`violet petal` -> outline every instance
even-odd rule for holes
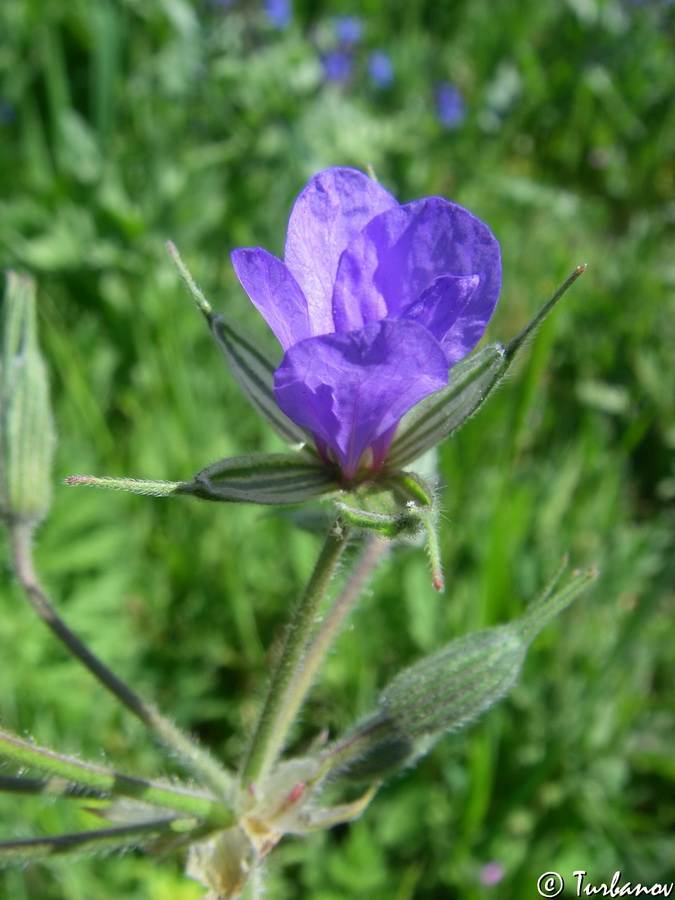
[[[473,313],[473,298],[481,280],[477,274],[469,276],[442,276],[434,280],[429,287],[425,289],[417,300],[410,304],[400,312],[400,318],[416,321],[425,326],[443,346],[450,366],[456,363],[470,352],[480,339],[485,328],[485,323]]]
[[[305,340],[289,349],[275,375],[275,396],[282,411],[298,424],[309,429],[332,450],[345,476],[350,479],[356,474],[362,453],[386,432],[391,437],[395,426],[404,414],[425,397],[447,384],[448,364],[441,346],[426,328],[416,322],[388,320],[369,324],[359,331],[328,334]],[[377,454],[383,456],[383,447]]]
[[[253,303],[262,315],[282,345],[285,349],[297,342],[311,336],[307,302],[295,279],[283,262],[262,248],[236,249],[231,253],[232,263],[238,278]]]
[[[340,259],[333,296],[333,312],[336,330],[343,331],[355,329],[385,316],[397,317],[405,307],[417,300],[437,277],[449,275],[460,276],[477,275],[481,278],[471,300],[471,314],[484,328],[497,303],[501,277],[499,245],[487,226],[462,207],[438,197],[430,197],[388,210],[370,221],[352,240]]]
[[[398,206],[396,199],[371,178],[358,170],[347,168],[332,168],[319,173],[312,178],[295,202],[289,221],[285,249],[285,262],[297,281],[307,300],[313,335],[334,332],[331,304],[334,283],[340,256],[350,242],[371,219],[384,211]]]

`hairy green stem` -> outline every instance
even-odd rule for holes
[[[325,596],[347,542],[349,530],[337,520],[330,530],[302,599],[296,609],[291,623],[286,633],[285,643],[274,671],[265,702],[242,769],[242,778],[245,782],[264,779],[275,763],[284,746],[297,711],[293,696],[294,682],[298,668],[304,656],[309,636],[314,625],[319,605]]]
[[[103,791],[86,787],[82,785],[78,785],[64,779],[55,777],[47,778],[32,778],[21,776],[0,776],[0,792],[39,796],[80,801],[89,799],[94,800],[106,799],[107,795]]]
[[[22,766],[31,766],[50,773],[74,785],[108,795],[130,797],[142,803],[169,809],[175,812],[204,820],[216,821],[220,825],[226,826],[232,823],[233,819],[229,812],[220,804],[209,798],[195,794],[186,789],[163,785],[129,776],[98,766],[65,756],[23,740],[0,730],[0,756],[10,759]]]
[[[87,668],[101,684],[122,702],[126,708],[136,715],[157,738],[172,751],[188,770],[227,804],[231,803],[233,778],[192,740],[178,729],[153,706],[145,701],[111,671],[70,629],[59,616],[42,588],[34,567],[31,548],[32,526],[25,522],[14,522],[11,526],[11,545],[16,576],[26,596],[40,617],[73,656]]]
[[[27,863],[75,852],[79,856],[88,853],[103,853],[126,849],[134,849],[151,844],[169,832],[170,824],[165,819],[131,826],[118,826],[100,830],[66,834],[43,838],[0,842],[0,863],[4,864],[8,862]]]
[[[374,535],[369,535],[365,539],[359,560],[341,591],[306,650],[304,657],[298,666],[287,692],[287,715],[294,719],[311,688],[318,671],[343,624],[374,570],[389,548],[388,542]]]

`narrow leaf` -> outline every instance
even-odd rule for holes
[[[291,504],[319,499],[335,492],[339,489],[335,473],[323,464],[309,462],[297,454],[261,454],[222,460],[200,471],[192,483],[183,487],[180,492],[192,494],[203,499],[228,502],[250,502],[262,504]]]

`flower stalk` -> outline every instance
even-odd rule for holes
[[[284,746],[294,721],[298,706],[304,697],[297,693],[296,674],[303,658],[310,633],[314,625],[319,607],[325,596],[348,540],[349,531],[338,518],[330,529],[306,589],[287,630],[284,645],[274,671],[265,702],[242,769],[242,782],[255,782],[264,780],[273,766]]]
[[[314,682],[320,668],[345,621],[376,567],[383,559],[389,548],[389,543],[374,535],[369,535],[364,538],[359,558],[340,594],[326,615],[321,625],[309,644],[303,657],[298,664],[295,674],[289,685],[286,716],[291,721],[295,719]]]

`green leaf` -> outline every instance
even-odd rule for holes
[[[200,471],[191,483],[183,486],[178,493],[189,493],[202,499],[229,502],[249,502],[263,504],[291,504],[316,500],[327,496],[339,490],[335,472],[322,464],[309,462],[297,454],[259,454],[249,456],[224,459]]]

